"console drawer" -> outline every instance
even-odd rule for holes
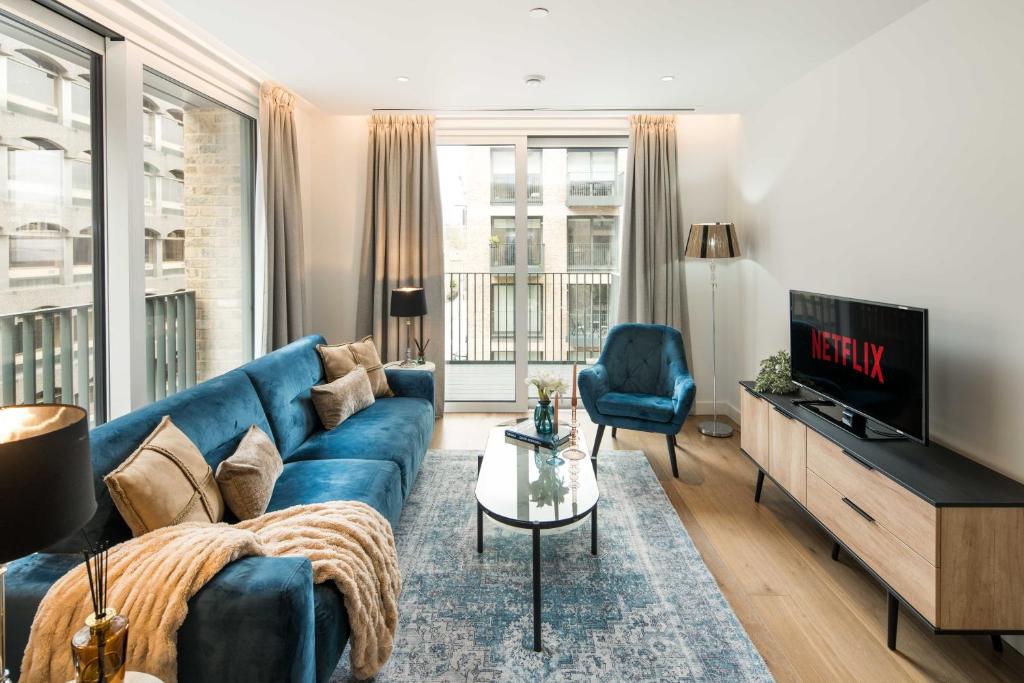
[[[807,472],[807,507],[823,524],[929,621],[933,624],[937,623],[936,595],[938,570],[931,564],[864,512],[858,512],[854,506],[861,507],[860,502],[837,491],[812,471]]]
[[[806,505],[806,438],[808,430],[803,423],[777,409],[772,409],[769,413],[769,472],[776,482],[783,487],[799,502]]]
[[[938,566],[938,539],[937,526],[938,510],[897,483],[847,454],[838,446],[810,429],[807,438],[807,467],[838,492],[856,502],[859,507],[876,520],[879,525],[894,535],[932,565]]]
[[[769,465],[768,451],[769,417],[770,407],[768,402],[754,395],[748,390],[741,388],[740,395],[741,422],[740,441],[741,448],[764,469],[768,469]]]

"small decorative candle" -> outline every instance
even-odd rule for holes
[[[572,392],[571,405],[574,410],[577,405],[577,364],[574,360],[573,368],[572,387]]]
[[[555,435],[557,436],[559,428],[559,403],[560,397],[558,393],[552,394],[553,410],[553,430]]]

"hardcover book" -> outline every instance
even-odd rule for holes
[[[557,433],[541,434],[537,432],[532,421],[528,419],[516,425],[505,430],[505,438],[551,450],[556,450],[568,444],[570,434],[570,430],[567,424],[560,426]]]

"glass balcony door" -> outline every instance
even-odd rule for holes
[[[544,251],[542,218],[529,214],[530,203],[540,201],[542,194],[539,154],[528,160],[526,137],[466,138],[438,145],[438,157],[444,221],[446,302],[445,321],[446,367],[446,404],[453,410],[525,410],[527,398],[525,383],[530,338],[539,335],[543,298],[539,289],[528,282],[530,273],[542,268]]]

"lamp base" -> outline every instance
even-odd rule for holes
[[[726,438],[732,436],[734,432],[733,428],[728,424],[716,421],[705,421],[698,424],[699,431],[702,435],[718,438]]]

